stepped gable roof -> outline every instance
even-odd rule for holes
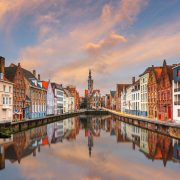
[[[64,91],[68,97],[73,97],[69,90],[68,91],[65,87],[64,90]]]
[[[141,75],[140,73],[139,77],[140,77],[146,74],[147,73],[149,73],[152,69],[154,67],[149,67],[147,68],[146,69]]]
[[[9,81],[13,82],[14,81],[15,73],[16,75],[17,66],[11,67],[12,66],[9,67],[5,67],[5,76]]]
[[[111,96],[114,97],[115,97],[116,91],[110,91]]]
[[[162,73],[162,69],[164,68],[161,67],[155,67],[153,68],[155,73],[156,78],[157,82],[160,78]]]
[[[123,89],[124,88],[128,87],[130,84],[116,84],[116,91],[121,92]]]

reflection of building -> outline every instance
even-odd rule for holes
[[[144,152],[148,154],[149,152],[149,147],[148,144],[149,146],[148,141],[148,130],[144,129],[141,129],[140,138],[140,149]]]
[[[171,138],[163,135],[158,134],[154,132],[148,131],[148,141],[149,153],[145,153],[148,158],[154,160],[163,160],[164,167],[165,166],[166,166],[168,160],[172,160],[173,153],[173,149],[172,142]]]
[[[173,95],[173,119],[179,122],[180,122],[180,65],[179,65],[173,68],[173,87],[172,91]]]
[[[174,139],[173,140],[173,148],[174,146],[173,155],[173,160],[177,160],[176,161],[178,160],[180,163],[180,140]]]
[[[48,141],[49,145],[50,145],[53,137],[55,125],[54,123],[50,123],[52,124],[48,124],[47,127],[47,133]]]
[[[58,121],[60,122],[55,122],[54,125],[54,131],[52,139],[52,143],[62,142],[62,141],[64,134],[64,125],[63,121]]]

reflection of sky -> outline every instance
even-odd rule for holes
[[[31,155],[22,159],[19,165],[16,161],[13,165],[8,161],[6,161],[6,168],[0,172],[0,179],[20,179],[84,179],[82,180],[91,179],[97,180],[100,179],[146,179],[160,179],[158,178],[167,179],[176,179],[180,175],[179,168],[179,164],[173,164],[172,162],[168,162],[166,168],[163,167],[162,161],[155,161],[147,160],[144,154],[140,153],[138,149],[134,151],[132,148],[132,143],[117,143],[116,136],[110,136],[110,134],[102,130],[101,131],[101,137],[94,137],[94,146],[92,150],[92,156],[90,159],[89,156],[87,142],[87,137],[84,136],[84,130],[81,130],[75,141],[70,142],[65,140],[63,143],[51,144],[51,146],[45,146],[41,147],[41,152],[36,154],[36,158]]]

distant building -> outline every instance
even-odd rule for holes
[[[115,110],[116,110],[116,103],[115,99],[116,91],[110,91],[110,109]]]
[[[91,74],[91,70],[89,70],[88,83],[88,95],[91,96],[93,92],[93,82]]]
[[[91,107],[93,107],[97,108],[101,106],[101,95],[100,90],[93,90],[92,96]]]
[[[116,87],[115,101],[116,105],[116,111],[121,111],[121,91],[122,93],[124,86],[125,88],[130,84],[117,84]]]
[[[180,122],[180,65],[178,65],[174,67],[173,70],[173,87],[172,91],[173,95],[173,120]]]
[[[28,108],[28,99],[26,99],[26,90],[25,81],[24,77],[23,70],[21,67],[20,63],[18,63],[18,66],[12,64],[8,67],[5,68],[5,74],[8,80],[12,82],[14,84],[13,87],[14,87],[13,94],[13,118],[15,121],[19,121],[26,118],[25,117],[26,108]]]
[[[79,93],[76,88],[76,86],[70,85],[69,84],[66,88],[71,94],[74,98],[74,110],[77,110],[75,111],[79,110],[80,106],[79,101]]]
[[[42,81],[42,84],[44,88],[45,88],[47,92],[46,101],[47,101],[46,108],[46,114],[49,115],[54,115],[54,103],[55,105],[54,100],[54,96],[52,86],[50,80],[48,81]]]
[[[12,122],[13,118],[13,83],[7,80],[5,76],[5,59],[6,58],[0,57],[0,122]]]
[[[64,88],[64,98],[65,96],[64,101],[64,112],[73,112],[74,111],[74,107],[75,103],[74,105],[74,99],[73,95],[69,92],[70,91]]]
[[[63,89],[62,84],[52,83],[51,84],[53,90],[54,96],[54,114],[56,115],[63,114],[64,100],[64,93]]]
[[[126,96],[126,101],[125,112],[129,114],[132,114],[132,109],[133,111],[132,106],[132,91],[133,87],[134,86],[130,85],[126,88],[126,94],[125,98]]]
[[[110,108],[110,94],[106,94],[105,97],[105,108],[111,109]]]

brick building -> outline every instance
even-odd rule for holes
[[[159,82],[158,91],[158,119],[163,121],[172,120],[172,83],[173,75],[173,71],[172,68],[174,67],[166,64],[166,60],[164,60],[162,70],[161,77]]]
[[[157,119],[158,117],[158,88],[161,76],[162,71],[162,67],[156,67],[152,66],[152,68],[149,73],[148,86],[148,117],[150,118]]]
[[[5,68],[5,75],[9,81],[11,81],[13,84],[13,118],[15,121],[19,121],[25,118],[26,99],[26,95],[25,93],[26,89],[24,77],[23,71],[19,62],[17,66],[13,64],[12,64],[8,67]]]
[[[74,106],[75,110],[78,110],[80,108],[79,103],[79,93],[76,88],[75,86],[71,85],[70,85],[65,88],[73,95],[74,99],[74,103],[75,107]]]

